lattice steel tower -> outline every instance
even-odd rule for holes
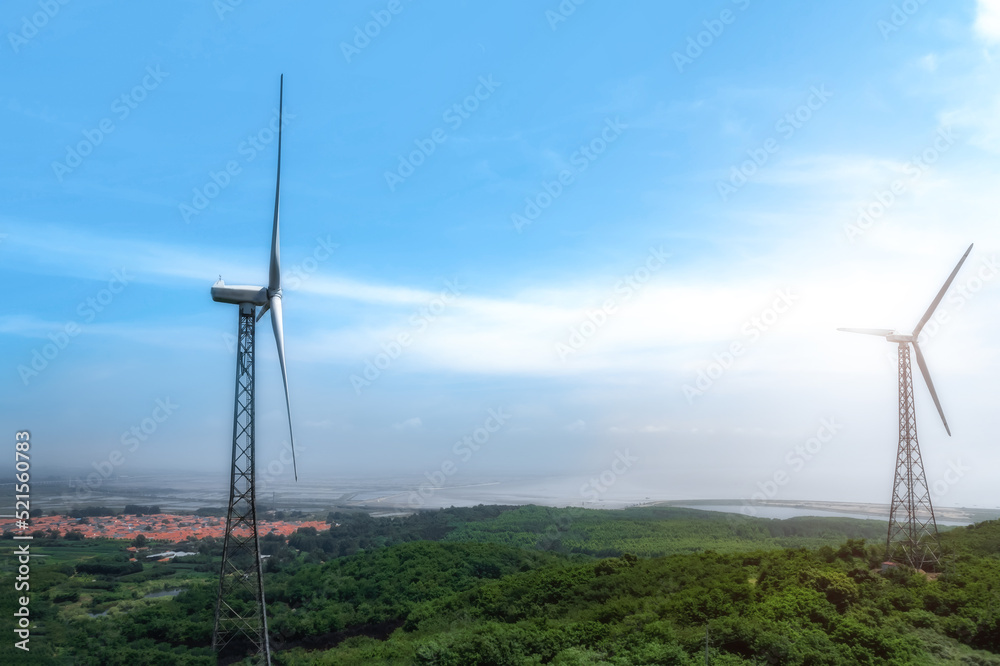
[[[230,491],[212,645],[214,651],[227,650],[249,652],[259,657],[257,663],[270,664],[270,655],[256,514],[255,488],[254,399],[255,306],[243,303],[240,307],[237,348],[237,363]]]
[[[905,563],[916,569],[923,569],[925,564],[935,565],[939,557],[939,538],[931,498],[918,443],[909,345],[900,343],[898,347],[899,387],[899,436],[888,532],[886,546],[886,559]]]
[[[951,434],[918,342],[918,336],[949,288],[972,249],[970,245],[911,334],[899,334],[889,329],[865,329],[843,328],[837,330],[880,336],[898,345],[899,412],[899,435],[886,546],[886,558],[918,569],[937,563],[939,556],[939,539],[927,480],[918,443],[914,402],[910,352],[911,344],[921,372],[948,435]]]
[[[255,323],[269,308],[284,386],[295,477],[297,473],[284,352],[279,251],[279,213],[282,107],[279,101],[278,160],[268,287],[226,285],[220,277],[211,290],[213,301],[239,305],[236,379],[230,491],[212,643],[213,650],[240,656],[250,655],[254,664],[270,665],[270,651],[256,515],[255,480]],[[255,318],[258,305],[262,308]]]

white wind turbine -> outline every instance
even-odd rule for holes
[[[910,355],[910,346],[913,348],[919,368],[949,437],[951,433],[917,338],[945,295],[972,249],[971,243],[911,334],[901,334],[889,329],[839,328],[840,331],[879,336],[898,346],[899,406],[899,437],[888,533],[886,545],[886,558],[903,562],[919,570],[926,563],[935,563],[938,558],[938,534],[928,485],[922,461],[917,437]]]
[[[255,385],[255,322],[269,309],[283,382],[288,415],[294,474],[297,478],[283,337],[282,298],[279,253],[279,218],[283,77],[280,86],[277,171],[268,286],[226,285],[221,278],[210,288],[213,301],[239,305],[236,385],[230,494],[213,636],[213,649],[219,651],[229,646],[233,650],[245,649],[254,655],[255,663],[270,664],[270,655],[256,515],[255,484],[255,454],[254,397]],[[254,599],[252,605],[245,602],[248,595]],[[261,307],[260,313],[254,318],[255,307]]]

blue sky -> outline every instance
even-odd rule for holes
[[[208,289],[220,274],[230,283],[265,283],[277,144],[271,132],[281,73],[285,75],[282,211],[285,335],[301,476],[311,480],[378,475],[421,475],[458,456],[460,469],[449,483],[498,474],[600,474],[623,450],[640,460],[614,491],[681,497],[747,497],[779,471],[791,473],[778,498],[885,501],[896,439],[894,349],[882,341],[836,333],[837,325],[911,329],[969,242],[977,243],[924,348],[955,437],[948,440],[918,379],[918,419],[929,479],[940,481],[937,503],[998,506],[990,469],[996,469],[997,284],[998,75],[1000,3],[770,2],[427,2],[282,3],[176,2],[154,7],[139,3],[16,1],[5,4],[3,62],[0,277],[8,287],[0,327],[4,355],[0,421],[6,433],[28,427],[37,442],[36,471],[84,475],[123,448],[123,434],[146,423],[145,438],[114,472],[226,470],[231,423],[236,308],[211,302]],[[258,329],[258,445],[262,462],[281,457],[285,415],[270,325]],[[466,461],[456,443],[486,426],[490,408],[511,415]],[[822,429],[825,418],[841,424],[822,450],[800,465],[793,451]],[[158,399],[178,406],[151,429]]]

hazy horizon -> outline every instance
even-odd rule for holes
[[[481,504],[538,504],[548,506],[622,509],[627,506],[665,502],[673,503],[730,502],[737,513],[770,505],[801,503],[830,504],[829,511],[836,511],[836,505],[862,505],[870,507],[888,507],[887,498],[851,496],[827,497],[800,497],[787,493],[782,486],[773,495],[758,487],[727,495],[710,496],[694,487],[667,489],[658,486],[653,474],[639,472],[630,477],[618,477],[605,487],[599,475],[572,474],[552,475],[471,475],[456,479],[423,475],[363,476],[331,475],[288,483],[282,474],[274,475],[262,470],[258,475],[258,504],[305,510],[336,506],[372,509],[382,505],[407,509],[430,509]],[[228,470],[194,473],[187,471],[150,470],[98,480],[82,475],[75,468],[67,468],[34,480],[36,496],[42,498],[37,506],[48,512],[52,507],[73,508],[135,504],[157,504],[194,508],[226,505]],[[1000,511],[1000,504],[955,504],[935,501],[935,509],[979,509]],[[807,515],[827,515],[821,511]]]

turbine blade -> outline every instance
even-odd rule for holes
[[[281,142],[283,103],[283,75],[281,75],[279,98],[279,129],[276,186],[270,261],[268,289],[270,296],[280,288],[279,241],[279,210],[280,188]]]
[[[973,247],[973,244],[970,245],[934,299],[914,330],[912,335],[916,338],[926,323],[930,318],[950,286]]]
[[[887,329],[848,328],[837,328],[838,331],[848,332],[886,337],[886,336],[891,335],[896,331]]]
[[[270,308],[270,301],[267,301],[258,313],[255,320],[257,323]]]
[[[915,342],[912,342],[915,353],[917,362],[926,384],[946,430],[947,434],[951,436],[950,430],[938,397],[932,381],[923,356],[918,344]]]
[[[293,470],[296,482],[297,480],[297,472],[290,406],[286,368],[284,352],[283,335],[282,306],[280,296],[275,296],[270,301],[271,319],[278,355],[283,382],[286,400],[286,408],[289,420],[289,428],[293,462]]]

